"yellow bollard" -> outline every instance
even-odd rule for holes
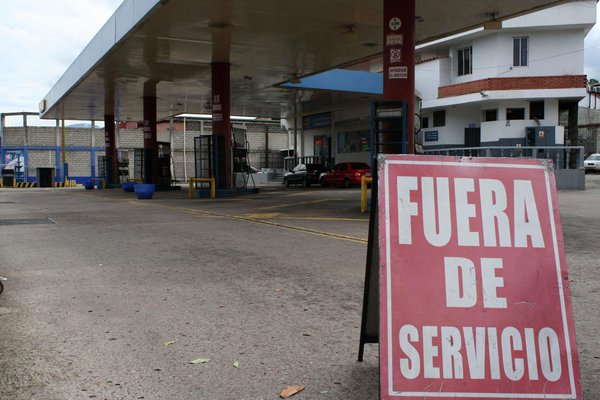
[[[365,213],[367,210],[367,185],[368,183],[372,183],[372,178],[370,177],[362,176],[361,179],[361,213]]]
[[[205,182],[210,184],[210,195],[211,199],[217,198],[216,197],[216,191],[215,178],[213,177],[211,178],[190,178],[189,181],[189,198],[192,199],[194,198],[193,191],[194,193],[194,183],[197,182]]]

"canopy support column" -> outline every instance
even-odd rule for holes
[[[414,127],[415,105],[415,36],[416,0],[406,0],[402,1],[392,0],[384,0],[384,36],[383,40],[384,48],[383,58],[384,66],[384,101],[404,101],[407,105],[406,121],[407,131],[406,145],[408,153],[414,153]],[[384,146],[383,153],[400,153],[398,146]],[[382,142],[398,142],[400,138],[384,137]]]
[[[143,106],[144,122],[143,126],[144,136],[144,182],[149,183],[158,184],[158,153],[157,130],[157,119],[156,115],[157,111],[157,100],[156,96],[143,96]]]
[[[213,134],[216,138],[217,166],[216,170],[218,175],[215,177],[217,181],[217,187],[223,189],[233,189],[232,156],[232,145],[230,115],[230,64],[227,62],[212,62],[212,126]]]
[[[117,185],[119,184],[118,171],[118,165],[116,144],[115,137],[115,119],[114,115],[104,115],[105,135],[105,164],[106,182],[108,186]]]

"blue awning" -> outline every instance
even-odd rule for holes
[[[338,91],[360,93],[365,93],[379,95],[383,95],[383,74],[364,71],[349,70],[341,69],[334,69],[328,71],[306,77],[302,77],[300,83],[294,83],[288,82],[280,85],[281,87],[288,88],[320,90]]]

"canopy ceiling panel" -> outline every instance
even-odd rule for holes
[[[380,55],[382,48],[382,19],[383,1],[377,0],[126,0],[50,91],[40,106],[42,118],[60,118],[64,111],[64,119],[101,120],[105,113],[114,114],[118,120],[139,120],[143,119],[142,96],[157,96],[157,112],[159,120],[180,113],[209,113],[211,87],[211,62],[231,62],[231,88],[232,114],[279,118],[290,97],[290,92],[273,86],[297,76],[305,76]],[[565,2],[550,0],[417,0],[417,41],[422,42],[480,25],[493,15],[498,19]]]

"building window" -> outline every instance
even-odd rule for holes
[[[525,118],[525,109],[523,108],[507,108],[506,113],[506,119],[509,120],[524,120]]]
[[[428,128],[429,126],[429,118],[427,117],[423,117],[422,120],[422,126],[423,130],[424,128]]]
[[[513,66],[521,67],[522,66],[528,66],[528,37],[513,38]]]
[[[445,110],[441,110],[439,111],[434,111],[433,114],[433,127],[441,127],[445,126]]]
[[[544,111],[544,101],[534,101],[530,102],[530,119],[541,120],[543,120],[545,116]]]
[[[338,132],[337,135],[338,153],[370,152],[370,134],[369,130],[365,130],[346,132]]]
[[[484,122],[497,121],[498,119],[498,110],[496,109],[490,109],[488,110],[484,110],[483,113],[483,118]]]
[[[458,76],[468,75],[472,73],[472,47],[466,47],[468,48],[458,49]]]
[[[330,136],[319,135],[321,136],[314,136],[313,141],[313,151],[315,156],[319,156],[323,157],[327,159],[331,158],[331,140]]]

